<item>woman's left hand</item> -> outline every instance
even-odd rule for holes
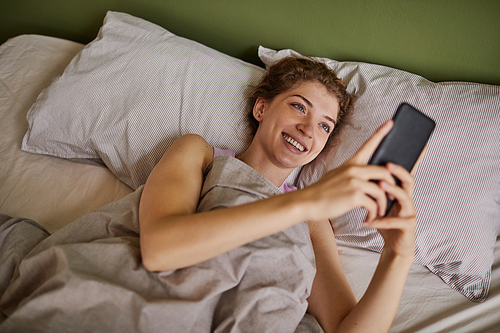
[[[413,258],[415,249],[416,212],[413,201],[413,193],[414,181],[412,176],[407,170],[400,166],[389,162],[386,167],[393,175],[401,181],[401,187],[384,182],[380,182],[379,186],[385,191],[391,200],[396,200],[388,214],[384,217],[380,217],[368,223],[364,223],[365,227],[377,229],[384,239],[385,243],[385,250],[390,250],[396,255]]]

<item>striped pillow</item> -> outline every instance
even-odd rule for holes
[[[251,138],[247,133],[246,97],[245,93],[249,86],[258,82],[264,70],[259,67],[229,56],[190,40],[179,37],[156,25],[125,13],[109,12],[96,39],[85,47],[71,62],[60,77],[54,80],[50,86],[42,92],[28,113],[29,128],[22,143],[22,149],[29,152],[51,155],[71,159],[100,159],[123,182],[134,189],[145,183],[148,175],[174,140],[183,134],[192,133],[202,135],[211,145],[241,153],[247,148]]]
[[[434,83],[414,74],[378,65],[354,62],[338,62],[327,59],[321,59],[348,83],[348,88],[359,96],[352,119],[352,126],[346,126],[340,133],[340,143],[324,152],[312,163],[304,167],[299,178],[299,188],[316,182],[325,172],[338,166],[351,157],[381,124],[391,117],[401,102],[408,102],[436,120],[436,128],[428,144],[428,150],[415,175],[414,199],[417,212],[416,263],[424,265],[451,287],[473,301],[484,301],[488,292],[494,245],[500,225],[500,188],[499,184],[500,156],[500,86],[460,82]],[[359,208],[331,221],[337,240],[380,252],[385,244],[378,232],[361,226],[367,211]],[[300,54],[290,50],[275,51],[261,47],[258,55],[267,66],[285,56]]]

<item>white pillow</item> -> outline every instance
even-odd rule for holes
[[[246,92],[249,86],[258,83],[264,69],[229,56],[192,41],[179,37],[156,25],[124,13],[108,12],[97,38],[86,46],[69,64],[62,75],[43,91],[27,114],[29,126],[21,147],[25,151],[73,159],[101,159],[119,179],[134,189],[145,183],[150,172],[173,141],[180,136],[187,133],[200,134],[213,146],[242,153],[249,143],[245,110]]]
[[[351,92],[355,91],[359,97],[352,118],[352,126],[346,126],[340,133],[340,143],[321,154],[315,161],[304,167],[299,178],[299,187],[314,183],[326,172],[338,166],[351,157],[381,124],[391,117],[401,102],[409,102],[436,121],[436,128],[428,144],[428,151],[415,176],[414,200],[417,211],[416,263],[424,265],[444,280],[448,285],[474,301],[482,301],[486,298],[489,286],[494,245],[500,225],[500,188],[499,184],[500,166],[500,87],[475,83],[455,82],[434,83],[414,74],[378,65],[355,62],[339,62],[325,58],[321,59],[345,80]],[[367,211],[359,208],[331,221],[337,239],[358,246],[380,252],[385,244],[379,233],[361,225]],[[268,66],[285,56],[302,56],[291,50],[276,51],[260,47],[259,52],[260,59]]]

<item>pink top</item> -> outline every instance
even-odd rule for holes
[[[225,150],[215,147],[214,148],[214,158],[218,156],[230,156],[235,157],[235,152],[231,150]],[[289,185],[285,182],[278,188],[284,193],[293,191],[297,189],[295,186],[291,185]]]

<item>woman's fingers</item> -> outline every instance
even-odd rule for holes
[[[366,164],[371,156],[377,148],[385,136],[389,133],[393,126],[393,120],[389,120],[380,127],[374,133],[364,144],[353,157],[351,160],[357,164]]]
[[[379,216],[383,216],[385,213],[387,205],[387,200],[385,191],[381,189],[379,185],[373,182],[365,182],[364,186],[363,191],[368,197],[371,201],[375,202],[376,206],[371,210],[367,216],[367,220],[372,220]]]
[[[336,199],[342,192],[351,198],[349,208],[351,209],[359,206],[363,207],[368,211],[367,220],[372,220],[379,216],[385,215],[387,204],[386,192],[381,188],[379,184],[384,183],[395,186],[395,180],[392,174],[386,167],[371,165],[351,165],[343,166],[342,170],[338,169],[333,170],[322,179],[317,185],[324,188]]]
[[[366,209],[367,213],[367,215],[365,219],[365,222],[370,222],[376,219],[378,215],[377,213],[378,209],[377,203],[372,199],[368,197],[365,197],[363,201],[365,201],[358,206],[360,206]]]
[[[366,180],[366,181],[370,180],[378,182],[384,181],[390,184],[394,185],[395,181],[390,171],[386,168],[381,166],[371,165],[355,165],[349,167],[347,171],[348,175],[359,179]]]
[[[329,172],[316,184],[319,189],[323,188],[333,200],[342,194],[350,200],[344,202],[344,207],[336,210],[341,212],[356,207],[364,207],[368,212],[366,221],[372,221],[385,214],[387,203],[387,196],[392,200],[397,200],[401,208],[397,214],[399,216],[415,216],[412,197],[413,187],[413,178],[405,169],[398,165],[390,164],[385,167],[365,164],[377,148],[385,136],[389,133],[393,126],[393,121],[389,120],[376,131],[372,136],[358,151],[353,157],[342,166]],[[401,179],[401,187],[396,186],[395,178]]]
[[[398,216],[402,217],[415,216],[415,209],[413,205],[412,195],[405,189],[396,185],[392,185],[387,183],[381,183],[380,186],[387,194],[393,196],[399,204],[400,208]]]
[[[406,169],[399,165],[392,163],[388,163],[386,166],[387,170],[393,175],[400,180],[401,184],[401,186],[411,197],[413,193],[414,184],[414,180],[413,177]]]
[[[365,227],[369,228],[385,230],[392,230],[396,229],[403,230],[414,230],[416,225],[414,217],[385,217],[387,218],[376,219],[370,222],[364,224]]]

